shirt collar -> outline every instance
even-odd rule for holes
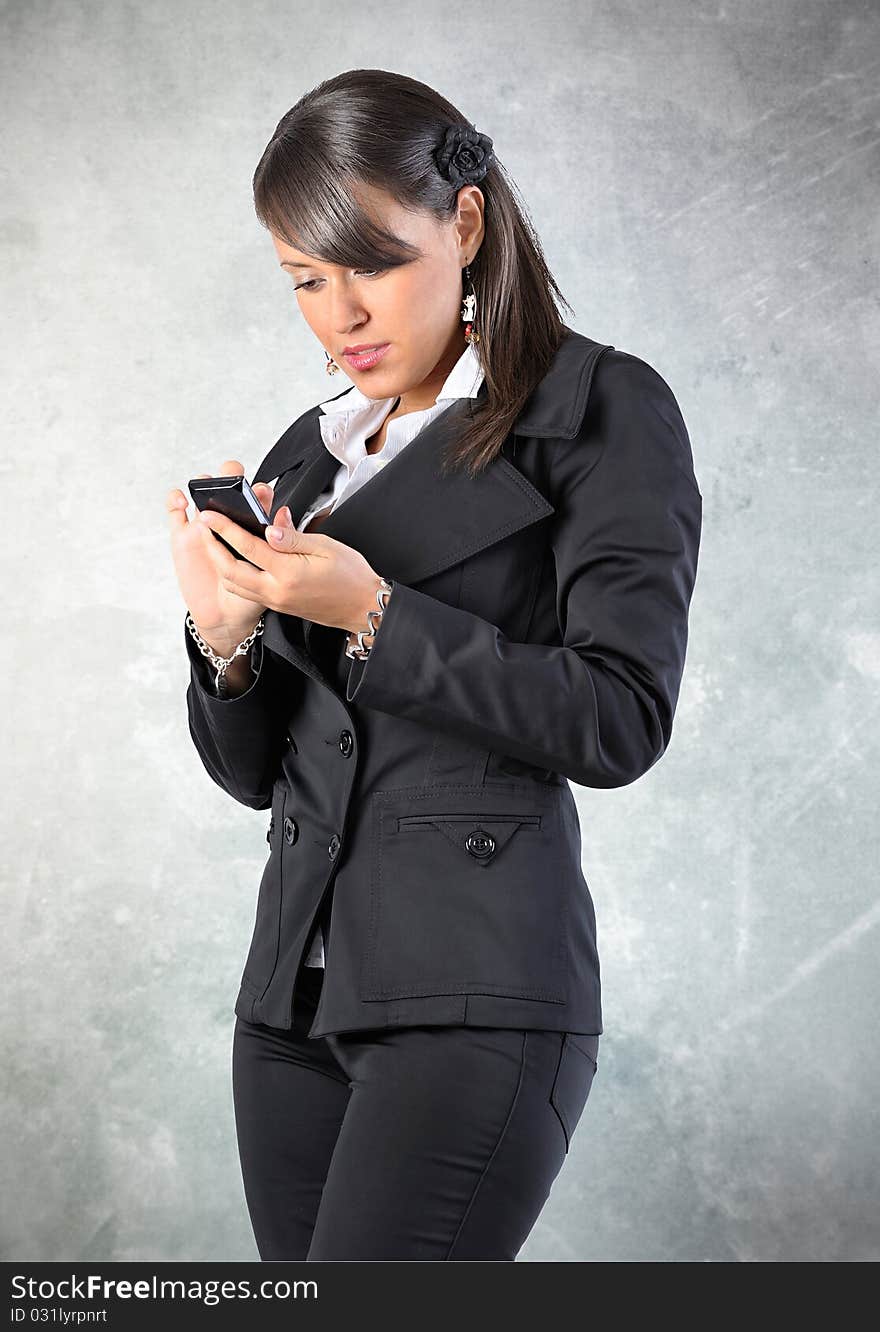
[[[467,397],[476,397],[483,380],[484,374],[473,345],[468,343],[447,377],[437,396],[436,403]],[[337,397],[319,404],[321,411],[327,415],[373,409],[393,403],[397,398],[379,400],[369,398],[354,385],[351,389]]]

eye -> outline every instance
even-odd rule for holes
[[[311,290],[318,284],[318,280],[310,280],[294,286],[294,291],[303,290]],[[382,269],[377,270],[356,270],[357,275],[374,276],[378,276],[388,270]]]

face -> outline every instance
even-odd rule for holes
[[[384,271],[367,272],[326,263],[292,247],[272,233],[278,261],[296,289],[296,298],[303,316],[320,344],[368,398],[379,399],[399,396],[405,410],[416,410],[434,403],[440,387],[466,346],[461,316],[462,268],[474,259],[483,236],[483,195],[477,186],[464,186],[459,190],[457,212],[447,224],[427,214],[410,212],[387,194],[362,185],[362,199],[387,228],[420,249],[421,257]],[[345,346],[389,343],[383,357],[368,367],[358,367],[344,355]]]

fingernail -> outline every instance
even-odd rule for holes
[[[280,540],[283,536],[283,531],[280,527],[270,526],[267,529],[267,535],[272,538]]]

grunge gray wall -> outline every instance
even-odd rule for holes
[[[586,874],[597,904],[605,1018],[598,1073],[568,1160],[521,1259],[632,1261],[866,1260],[879,1258],[877,757],[880,672],[876,538],[880,10],[853,0],[623,3],[589,0],[385,5],[379,23],[360,5],[131,3],[19,0],[0,9],[4,431],[3,979],[2,1254],[4,1260],[255,1259],[235,1150],[229,1070],[232,1012],[265,852],[265,817],[234,804],[206,777],[187,733],[182,603],[170,563],[166,491],[232,456],[251,471],[289,422],[327,394],[323,353],[301,319],[251,204],[250,176],[278,118],[308,87],[348,66],[390,67],[438,86],[484,131],[523,192],[579,331],[648,359],[673,387],[689,427],[704,504],[704,531],[685,678],[670,752],[638,784],[613,792],[578,789]]]

